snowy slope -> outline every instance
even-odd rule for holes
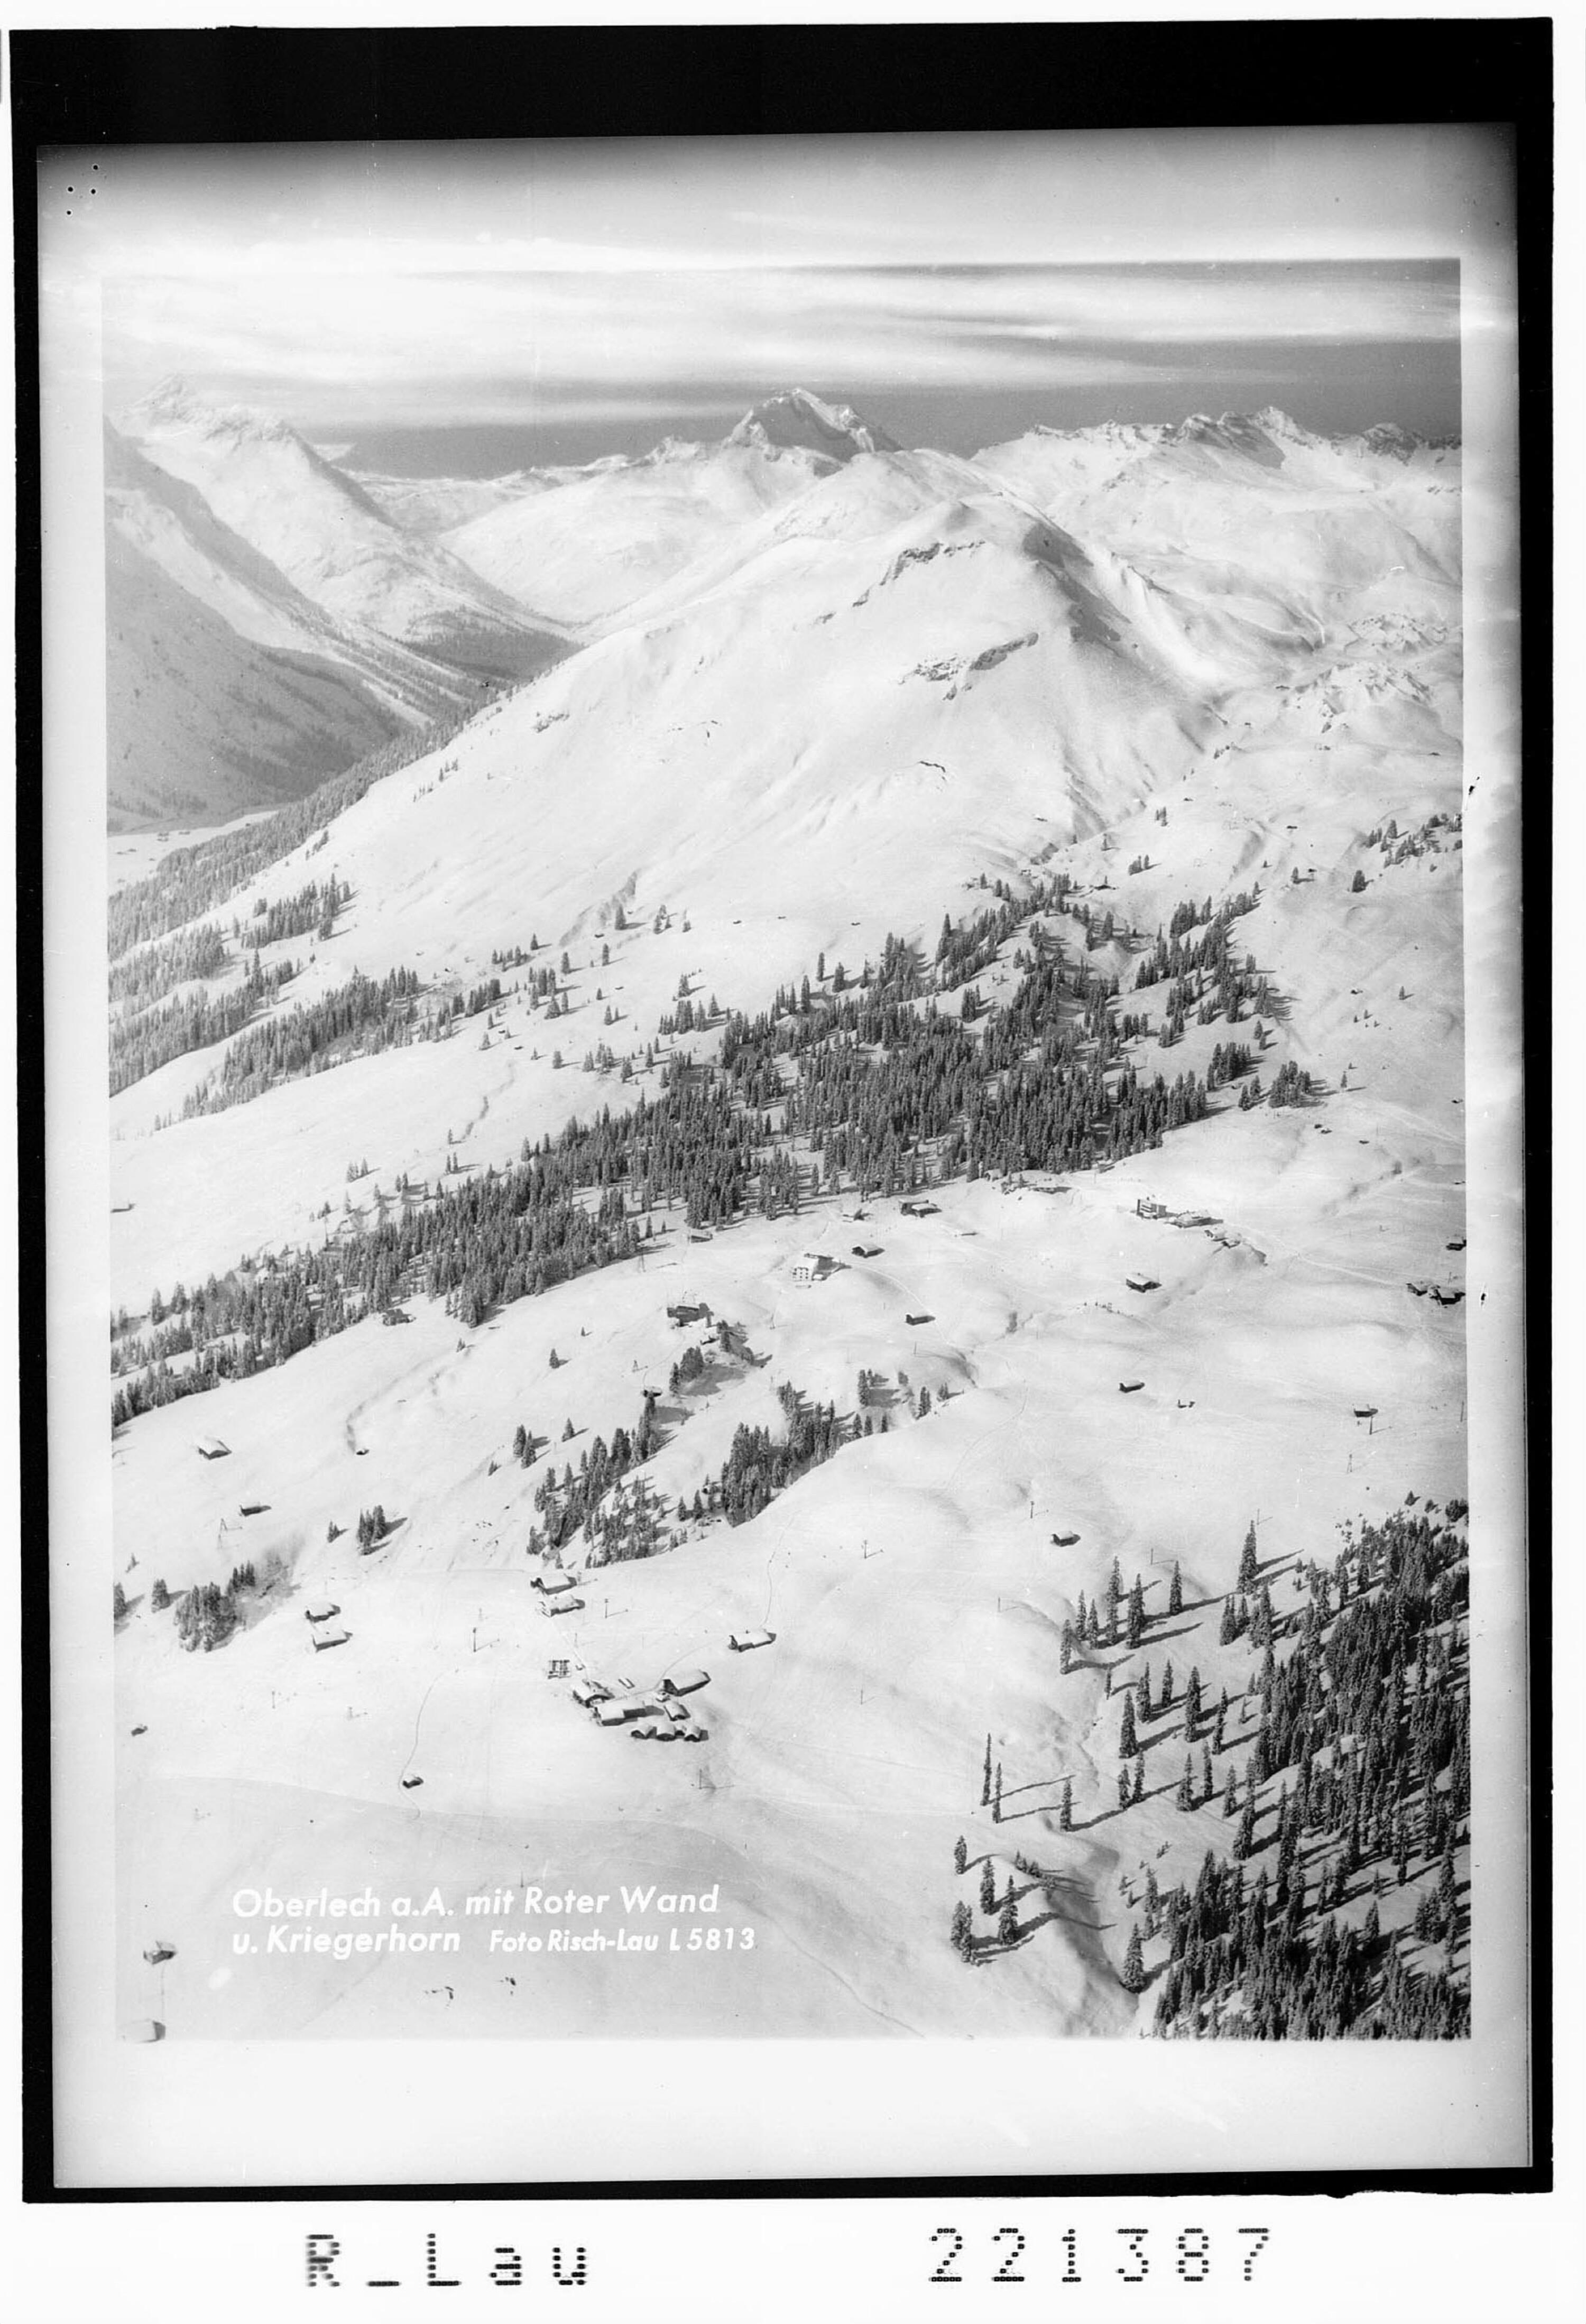
[[[350,916],[290,989],[295,1003],[346,980],[408,964],[440,989],[467,988],[488,973],[492,950],[535,934],[591,971],[516,1098],[502,1086],[513,1063],[431,1065],[435,1100],[407,1111],[416,1133],[402,1165],[439,1167],[447,1124],[471,1117],[466,1074],[479,1071],[507,1149],[542,1129],[549,1048],[576,1059],[602,1038],[615,985],[628,1047],[650,1038],[684,971],[731,1005],[755,1009],[825,953],[853,968],[891,932],[927,936],[973,882],[1130,816],[1235,748],[1269,752],[1302,798],[1321,762],[1346,798],[1352,788],[1331,755],[1350,742],[1454,753],[1457,656],[1422,624],[1318,640],[1304,608],[1286,632],[1210,594],[1197,616],[1122,560],[1044,523],[970,464],[936,454],[859,455],[754,518],[635,608],[630,620],[485,716],[441,754],[376,788],[333,827],[333,862],[355,891]],[[235,1114],[180,1125],[144,1148],[146,1124],[179,1109],[207,1063],[189,1056],[122,1094],[112,1111],[136,1201],[134,1296],[168,1235],[187,1272],[228,1261],[241,1246],[292,1233],[334,1187],[318,1139],[287,1138],[238,1240],[219,1218],[182,1204],[170,1145],[226,1155],[225,1183],[243,1186],[260,1120],[300,1111],[303,1094],[284,1089]],[[318,1084],[314,1106],[331,1155],[373,1084],[408,1085],[412,1053],[392,1053]],[[595,974],[594,934],[622,900],[636,921],[664,903],[691,925],[619,945],[620,976]],[[294,883],[288,863],[238,899],[242,912]],[[1364,833],[1385,769],[1366,759],[1357,827]]]
[[[197,489],[160,469],[107,422],[105,430],[107,612],[107,736],[110,814],[115,825],[189,816],[216,819],[300,796],[405,727],[454,715],[479,697],[479,682],[360,625],[337,622],[214,512]]]
[[[1123,555],[1140,559],[1148,572],[1223,588],[1259,589],[1281,607],[1299,604],[1323,630],[1346,596],[1392,578],[1451,608],[1457,602],[1460,544],[1458,447],[1419,444],[1390,431],[1334,440],[1314,435],[1280,412],[1268,409],[1251,417],[1193,418],[1174,427],[1102,430],[1103,438],[1043,430],[978,454],[977,465],[1034,498],[1057,522]]]
[[[1222,1812],[1174,1805],[1183,1747],[1167,1718],[1147,1738],[1147,1796],[1120,1811],[1110,1656],[1060,1669],[1060,1628],[1119,1561],[1157,1610],[1180,1563],[1173,1662],[1230,1692],[1233,1763],[1251,1742],[1249,1649],[1220,1644],[1217,1619],[1249,1520],[1282,1602],[1291,1559],[1331,1555],[1342,1522],[1464,1488],[1462,1314],[1406,1286],[1464,1283],[1462,850],[1446,821],[1414,853],[1368,843],[1460,810],[1457,455],[1401,442],[1304,442],[1258,420],[1028,439],[971,462],[853,441],[850,457],[745,441],[605,465],[477,519],[604,633],[335,820],[319,856],[275,864],[226,905],[243,917],[332,865],[354,895],[329,943],[292,940],[300,1000],[401,963],[446,992],[491,974],[493,952],[538,938],[571,1004],[553,1024],[507,972],[493,1024],[294,1081],[235,1110],[155,1130],[215,1060],[185,1056],[113,1102],[112,1296],[142,1314],[151,1289],[363,1224],[409,1180],[509,1165],[525,1139],[658,1087],[645,1047],[709,1056],[715,1036],[659,1037],[679,991],[754,1010],[779,985],[982,909],[983,882],[1065,871],[1119,931],[1090,956],[1127,988],[1139,948],[1183,902],[1260,890],[1236,933],[1280,999],[1260,1038],[1263,1082],[1290,1059],[1319,1081],[1314,1106],[1242,1111],[1223,1092],[1211,1118],[1107,1170],[941,1186],[927,1218],[845,1194],[696,1240],[675,1212],[637,1260],[509,1305],[472,1330],[421,1295],[404,1330],[364,1323],[251,1379],[135,1419],[114,1444],[117,1572],[133,1604],[117,1639],[124,2015],[164,2014],[175,2036],[320,2034],[1122,2034],[1141,2022],[1117,1974],[1138,1883],[1194,1878]],[[721,1885],[724,1920],[758,1938],[708,1973],[583,1952],[522,1969],[471,1932],[456,1958],[231,1961],[235,1885],[355,1888],[366,1871],[380,1889]],[[885,1381],[889,1433],[847,1446],[738,1529],[680,1523],[680,1547],[586,1575],[576,1618],[541,1619],[524,1550],[545,1462],[571,1465],[659,1391],[653,1488],[670,1511],[723,1464],[738,1425],[779,1425],[779,1386],[853,1412],[860,1368]],[[220,1654],[185,1656],[146,1598],[273,1552],[290,1571]],[[578,1672],[643,1686],[697,1664],[705,1741],[667,1748],[597,1729],[570,1699]],[[965,1968],[945,1940],[954,1902],[974,1900],[983,1858],[1019,1896],[1019,1938]],[[1225,1026],[1191,1022],[1161,1070],[1203,1069]],[[668,1316],[683,1301],[739,1323],[748,1356],[719,1360],[709,1323]],[[337,1605],[348,1644],[316,1655],[303,1610],[319,1596]],[[366,1558],[351,1528],[376,1499],[400,1522]],[[1010,1806],[995,1825],[979,1791],[989,1736]],[[696,1388],[666,1386],[690,1337],[710,1356]],[[993,1005],[1018,982],[1013,946],[977,981]],[[636,563],[603,599],[600,564],[621,556],[628,510]],[[158,1933],[179,1948],[158,1990],[141,1948]],[[733,1655],[728,1632],[765,1625],[775,1646]],[[512,1455],[520,1422],[544,1442],[532,1470]],[[579,1070],[603,1041],[635,1073]],[[812,1247],[838,1263],[823,1282],[794,1272]]]
[[[711,549],[730,542],[762,510],[804,490],[822,466],[812,454],[745,442],[718,448],[670,440],[653,452],[632,462],[603,463],[539,492],[511,500],[445,534],[446,544],[459,559],[521,604],[558,622],[600,627]]]
[[[238,407],[210,407],[174,379],[164,383],[121,417],[121,427],[152,463],[200,491],[212,511],[325,611],[464,666],[521,676],[552,658],[555,648],[491,587],[425,538],[402,530],[350,476],[321,457],[291,427]]]
[[[348,466],[346,471],[362,492],[405,531],[433,536],[462,525],[512,500],[549,488],[552,478],[534,470],[517,471],[500,477],[429,478],[388,474]]]
[[[402,722],[372,687],[360,682],[340,657],[261,645],[169,577],[164,558],[155,560],[116,531],[106,546],[106,641],[107,807],[113,830],[175,821],[208,822],[305,795],[327,777],[386,741]],[[247,613],[274,610],[255,601]]]

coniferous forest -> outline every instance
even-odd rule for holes
[[[170,934],[225,901],[239,888],[311,839],[363,797],[378,781],[439,749],[477,713],[466,708],[454,717],[400,735],[300,799],[261,819],[170,853],[149,874],[112,894],[108,908],[108,955],[115,963],[134,945]]]
[[[1166,1720],[1183,1731],[1186,1757],[1174,1803],[1207,1825],[1207,1844],[1195,1883],[1160,1890],[1150,1868],[1120,1880],[1130,1927],[1120,1978],[1130,1991],[1156,1990],[1152,2024],[1159,2035],[1222,2038],[1461,2038],[1471,2031],[1467,1880],[1471,1754],[1465,1504],[1417,1506],[1414,1495],[1385,1521],[1348,1526],[1334,1557],[1260,1570],[1248,1538],[1243,1572],[1224,1609],[1222,1644],[1244,1645],[1252,1664],[1242,1700],[1205,1702],[1194,1671],[1176,1697],[1170,1664],[1153,1696],[1149,1664],[1122,1699],[1119,1805],[1102,1813],[1123,1818],[1146,1794],[1139,1753]],[[1277,1612],[1273,1592],[1302,1598],[1299,1608]],[[1117,1627],[1111,1606],[1094,1624],[1100,1636]]]
[[[1258,1560],[1253,1526],[1224,1611],[1221,1645],[1243,1648],[1249,1665],[1242,1694],[1211,1702],[1194,1666],[1177,1683],[1170,1659],[1154,1680],[1148,1658],[1120,1695],[1118,1794],[1077,1820],[1074,1779],[1064,1782],[1056,1819],[1059,1832],[1106,1825],[1118,1855],[1129,1850],[1132,1812],[1164,1799],[1204,1828],[1205,1846],[1194,1881],[1160,1886],[1149,1856],[1118,1877],[1123,1913],[1113,1917],[1120,1982],[1130,1994],[1155,1994],[1149,2024],[1158,2037],[1227,2039],[1460,2039],[1471,2034],[1469,1858],[1471,1767],[1467,1505],[1425,1503],[1415,1493],[1383,1521],[1343,1525],[1332,1559]],[[1033,1923],[999,1896],[989,1854],[973,1860],[962,1838],[952,1860],[959,1885],[980,1865],[982,1929],[961,1886],[950,1919],[949,1941],[967,1965],[988,1962],[1027,1940]],[[1083,1652],[1151,1643],[1139,1576],[1126,1597],[1116,1560],[1103,1602],[1086,1607],[1082,1593],[1063,1634],[1062,1673]],[[1028,1894],[1063,1910],[1063,1876],[1019,1853],[1011,1858]],[[1144,1753],[1169,1740],[1184,1743],[1183,1776],[1150,1783]],[[980,1804],[1002,1821],[1002,1775],[987,1738]],[[1184,1609],[1179,1567],[1163,1618],[1176,1624]],[[1273,1593],[1304,1601],[1279,1612]]]
[[[1119,1009],[1119,980],[1090,964],[1087,909],[1078,915],[1086,937],[1072,960],[1041,915],[1068,912],[1067,880],[1059,877],[1017,900],[1009,891],[958,935],[945,928],[935,969],[896,936],[851,984],[838,962],[825,991],[783,989],[765,1013],[725,1015],[714,1063],[681,1048],[658,1062],[656,1093],[541,1138],[513,1166],[417,1190],[404,1183],[318,1248],[250,1260],[189,1292],[180,1349],[164,1348],[139,1370],[121,1365],[112,1423],[278,1362],[416,1292],[448,1299],[469,1328],[498,1306],[635,1253],[676,1205],[694,1230],[713,1230],[844,1186],[862,1197],[912,1192],[958,1176],[1090,1168],[1144,1149],[1204,1117],[1215,1090],[1238,1080],[1242,1105],[1260,1096],[1245,1043],[1217,1044],[1207,1075],[1148,1069],[1147,1020]],[[311,1065],[320,1045],[411,1037],[412,973],[400,970],[377,987],[365,979],[246,1035],[223,1060],[218,1083],[189,1101],[188,1111],[238,1102],[277,1074]],[[1233,1024],[1274,998],[1252,965],[1231,965],[1226,931],[1247,897],[1215,913],[1193,945],[1176,933],[1166,949],[1170,1013],[1213,1005]],[[1006,1001],[980,1006],[973,984],[955,1012],[942,1002],[969,970],[984,967],[1016,934],[1015,983]],[[1309,1085],[1296,1068],[1282,1084],[1288,1102],[1304,1102]],[[486,1009],[501,997],[494,979],[466,1005]]]
[[[1471,1801],[1468,1569],[1462,1503],[1443,1511],[1404,1509],[1349,1534],[1329,1568],[1312,1563],[1296,1573],[1305,1602],[1273,1625],[1257,1684],[1259,1720],[1245,1758],[1242,1789],[1231,1766],[1222,1809],[1198,1800],[1194,1811],[1217,1820],[1218,1845],[1209,1846],[1194,1888],[1142,1897],[1142,1934],[1166,1939],[1153,2019],[1158,2033],[1245,2038],[1457,2038],[1471,2033],[1469,1918],[1464,1894]],[[1407,1918],[1390,1903],[1409,1892],[1417,1899]]]

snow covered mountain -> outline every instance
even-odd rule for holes
[[[832,463],[805,448],[776,451],[764,442],[733,437],[720,446],[670,439],[635,460],[603,460],[585,469],[545,473],[539,490],[511,498],[442,536],[454,556],[519,603],[554,621],[593,632],[622,619],[632,604],[713,551],[729,550],[757,517],[805,491]]]
[[[404,728],[455,715],[479,698],[478,684],[372,632],[335,621],[217,516],[197,489],[157,468],[106,423],[108,802],[112,827],[188,820],[206,823],[298,797]]]
[[[979,465],[1092,544],[1112,549],[1159,581],[1194,575],[1228,596],[1259,589],[1273,606],[1297,606],[1319,627],[1327,627],[1346,599],[1357,613],[1362,591],[1380,611],[1407,594],[1418,606],[1457,604],[1460,567],[1460,456],[1457,446],[1426,443],[1394,429],[1335,439],[1316,435],[1269,407],[1251,416],[1193,417],[1179,424],[1066,432],[1042,429],[977,455]]]
[[[413,595],[461,586],[526,632],[558,624],[563,657],[396,772],[175,859],[116,899],[116,1031],[148,1055],[111,1102],[117,1572],[124,1923],[171,1932],[171,2014],[186,2033],[693,2033],[1130,2034],[1152,2020],[1123,1971],[1131,1912],[1159,1970],[1171,1937],[1141,1904],[1233,1843],[1191,1744],[1275,1842],[1293,1771],[1256,1753],[1261,1639],[1223,1620],[1253,1511],[1288,1654],[1308,1571],[1331,1574],[1348,1526],[1464,1494],[1459,454],[1384,430],[1335,443],[1275,414],[1026,437],[969,458],[898,445],[852,411],[794,392],[760,405],[722,441],[501,480],[494,495],[323,475],[296,438],[176,412],[168,441],[259,567],[181,500],[129,487],[115,548],[252,654],[342,594],[381,604],[380,557],[401,555]],[[497,1960],[310,1962],[206,1984],[218,1905],[239,1875],[307,1893],[358,1849],[404,1892],[532,1877],[715,1881],[759,1948],[712,1986],[641,1985],[593,1950],[519,1982]],[[185,1655],[143,1582],[223,1586],[245,1550],[281,1582],[210,1654]],[[686,1747],[663,1712],[612,1734],[570,1692],[642,1688],[705,1670]],[[1306,1828],[1334,1914],[1364,1923],[1369,1875]],[[1440,1877],[1432,1842],[1379,1905],[1389,1945]],[[1120,1700],[1147,1680],[1136,1789],[1120,1797]],[[535,1610],[558,1560],[594,1582],[554,1624]],[[1117,1563],[1140,1618],[1086,1631]],[[996,1914],[976,1922],[957,1840],[993,1873]],[[1020,1800],[1011,1836],[981,1785],[986,1751]],[[285,1594],[337,1609],[324,1655]],[[123,2010],[149,2014],[141,1954],[125,1945]],[[798,1474],[790,1430],[830,1452]],[[708,1134],[712,1170],[673,1183]]]
[[[772,396],[753,407],[733,430],[728,441],[774,450],[803,450],[819,459],[841,465],[862,453],[896,452],[900,447],[884,431],[862,419],[851,406],[829,404],[802,388]]]
[[[611,625],[648,595],[710,558],[752,551],[755,519],[801,497],[811,486],[862,456],[898,453],[893,438],[853,412],[797,389],[753,406],[720,444],[669,439],[638,459],[599,461],[584,469],[540,472],[533,480],[536,490],[518,492],[444,536],[454,554],[526,606],[589,632]]]
[[[112,826],[217,820],[297,797],[406,728],[454,718],[485,699],[496,685],[548,666],[565,647],[420,537],[431,510],[408,495],[413,533],[282,424],[207,406],[171,382],[127,415],[132,435],[106,422],[108,804]]]
[[[237,406],[216,407],[195,396],[180,380],[169,380],[123,415],[120,425],[151,463],[200,491],[213,512],[337,621],[356,623],[458,668],[505,678],[526,676],[552,658],[556,647],[495,590],[422,535],[404,530],[350,475],[323,458],[290,425]]]

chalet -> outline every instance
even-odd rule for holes
[[[598,1723],[604,1725],[622,1724],[635,1718],[658,1713],[662,1706],[662,1698],[659,1692],[638,1692],[631,1689],[622,1694],[611,1696],[590,1706]]]
[[[1053,1533],[1051,1538],[1053,1545],[1062,1547],[1066,1547],[1077,1544],[1081,1537],[1078,1532]]]
[[[906,1200],[901,1205],[901,1215],[912,1217],[921,1217],[939,1214],[939,1206],[931,1202],[921,1200]]]
[[[1142,1275],[1132,1274],[1126,1277],[1126,1286],[1132,1291],[1139,1293],[1147,1293],[1160,1287],[1159,1280]]]
[[[541,1600],[541,1614],[549,1618],[563,1615],[585,1609],[586,1601],[575,1595],[569,1594],[546,1595]]]
[[[696,1668],[682,1671],[663,1678],[660,1683],[660,1692],[663,1696],[687,1694],[704,1687],[709,1683],[709,1674],[702,1669]]]
[[[837,1268],[838,1262],[827,1254],[807,1252],[799,1255],[793,1262],[792,1274],[794,1284],[802,1286],[823,1280]]]
[[[559,1595],[574,1589],[578,1577],[576,1572],[553,1571],[533,1576],[530,1586],[534,1591],[547,1596]]]
[[[764,1628],[732,1633],[728,1642],[730,1651],[740,1653],[768,1646],[775,1642],[776,1635]]]
[[[201,1457],[210,1460],[229,1456],[230,1449],[222,1440],[213,1436],[205,1436],[196,1440],[196,1448]]]
[[[1143,1380],[1136,1380],[1119,1383],[1120,1392],[1127,1394],[1137,1392],[1143,1388],[1144,1384]]]
[[[612,1691],[598,1680],[585,1678],[575,1683],[571,1690],[574,1699],[583,1707],[589,1708],[609,1699]]]
[[[350,1642],[351,1633],[343,1629],[313,1637],[311,1643],[316,1653]]]
[[[310,1624],[318,1624],[332,1618],[340,1612],[339,1605],[327,1599],[312,1600],[305,1609],[305,1618]]]

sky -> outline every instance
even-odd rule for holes
[[[477,468],[513,447],[552,458],[641,449],[666,434],[716,436],[760,396],[798,384],[856,407],[901,438],[968,451],[1039,422],[1060,426],[1278,404],[1317,428],[1396,421],[1439,434],[1459,429],[1460,259],[1500,233],[1508,196],[1502,149],[1477,130],[1415,128],[246,148],[114,149],[48,156],[40,173],[44,295],[102,294],[104,399],[112,414],[174,373],[200,392],[288,418],[318,442],[356,443],[409,467],[446,448]]]

